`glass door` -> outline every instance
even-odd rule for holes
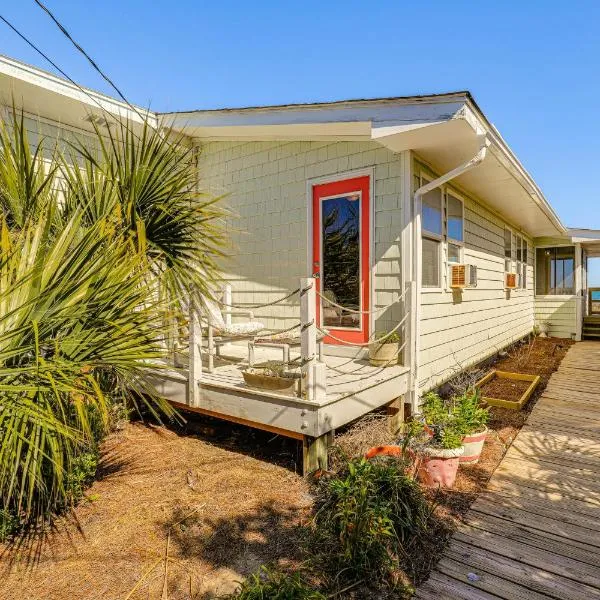
[[[318,325],[328,330],[332,335],[325,339],[326,343],[337,344],[343,343],[331,336],[348,342],[359,343],[369,341],[369,315],[363,312],[369,310],[370,288],[370,218],[369,177],[365,176],[313,186],[313,250],[312,257],[313,275],[317,281],[317,316]]]

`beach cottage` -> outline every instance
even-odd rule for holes
[[[387,406],[397,426],[406,406],[416,412],[421,394],[531,333],[535,325],[558,338],[600,337],[586,274],[586,258],[600,255],[600,231],[566,229],[535,182],[468,92],[325,103],[194,111],[163,114],[140,110],[5,57],[0,57],[0,103],[25,110],[33,136],[41,133],[53,140],[86,135],[94,123],[108,127],[113,119],[150,120],[155,126],[184,134],[198,150],[198,186],[212,195],[222,196],[232,211],[226,223],[231,242],[231,257],[223,263],[223,282],[213,304],[189,319],[189,338],[173,342],[173,369],[157,378],[158,390],[178,406],[303,440],[305,471],[326,465],[326,450],[336,429],[378,407]],[[289,377],[288,387],[257,389],[247,378],[248,367],[276,359],[277,374]],[[377,365],[366,360],[370,345],[393,341],[395,351]]]

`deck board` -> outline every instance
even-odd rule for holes
[[[448,598],[468,600],[498,598],[509,600],[524,598],[530,599],[585,600],[600,599],[600,343],[585,341],[572,346],[521,430],[492,477],[486,490],[474,503],[429,579],[417,590],[416,598],[423,600]]]

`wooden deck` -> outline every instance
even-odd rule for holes
[[[478,498],[467,515],[465,523],[453,537],[443,557],[427,582],[418,589],[416,597],[422,600],[499,599],[513,600],[526,599],[585,600],[600,599],[600,342],[581,342],[571,348],[490,481],[486,492]]]
[[[313,402],[292,393],[286,394],[250,388],[244,382],[242,371],[247,365],[247,347],[243,345],[232,345],[222,350],[224,360],[216,359],[214,372],[209,373],[204,364],[200,384],[199,404],[195,406],[189,405],[188,374],[187,369],[164,371],[158,372],[154,384],[161,395],[180,407],[302,439],[306,436],[317,438],[334,430],[357,418],[402,396],[407,392],[409,379],[409,368],[399,365],[384,368],[371,366],[367,361],[357,358],[341,357],[325,354],[324,359],[326,366],[326,393]],[[275,359],[281,359],[281,352],[270,349],[256,347],[256,364]],[[291,352],[292,359],[298,356],[297,352]]]

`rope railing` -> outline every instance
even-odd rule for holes
[[[222,300],[216,299],[215,300],[220,306],[224,306],[230,308],[235,308],[240,310],[255,309],[263,308],[276,305],[294,296],[300,292],[300,288],[296,288],[295,290],[285,296],[273,301],[267,303],[259,304],[248,304],[240,305],[231,303],[227,303]]]
[[[350,342],[341,338],[339,338],[328,331],[318,326],[317,329],[323,333],[328,337],[342,344],[350,346],[359,347],[366,347],[374,343],[383,343],[387,339],[393,335],[404,323],[409,315],[407,313],[393,329],[380,338],[367,341],[368,342],[358,343]]]
[[[406,288],[396,301],[390,304],[384,306],[378,309],[372,310],[359,310],[348,308],[328,298],[317,290],[315,292],[322,300],[330,305],[352,314],[364,314],[375,315],[388,309],[403,300],[406,293]]]

